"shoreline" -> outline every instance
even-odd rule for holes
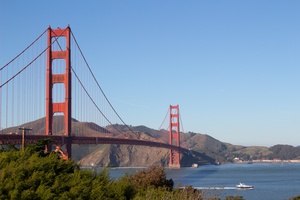
[[[256,163],[300,163],[300,160],[254,160],[251,162]]]
[[[246,164],[261,163],[275,163],[273,164],[278,163],[300,163],[300,160],[281,160],[277,159],[279,160],[274,160],[260,159],[260,160],[244,161],[233,162],[232,164]]]
[[[216,165],[233,164],[246,164],[263,163],[268,163],[272,164],[272,163],[276,164],[281,163],[288,163],[293,164],[291,163],[299,164],[300,162],[300,160],[266,160],[262,159],[262,160],[242,161],[230,163],[211,164],[207,164],[209,165]],[[132,166],[122,167],[104,167],[90,166],[86,165],[88,166],[80,166],[80,168],[84,169],[101,168],[107,168],[111,170],[122,169],[145,169],[151,166],[136,167]],[[199,168],[202,166],[208,166],[206,165],[199,165],[198,167],[186,166],[180,168]],[[176,169],[178,168],[163,167],[166,169]]]

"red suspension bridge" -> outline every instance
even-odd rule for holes
[[[136,134],[123,120],[114,108],[103,91],[100,85],[87,62],[73,33],[69,27],[62,29],[53,29],[49,27],[27,47],[19,54],[6,64],[0,70],[0,144],[20,144],[25,141],[27,143],[34,143],[43,138],[52,138],[58,146],[64,146],[67,157],[71,158],[72,144],[117,144],[140,145],[165,148],[170,149],[170,159],[169,166],[174,167],[180,167],[180,153],[188,151],[180,146],[180,123],[179,106],[170,106],[169,115],[170,113],[169,134],[170,138],[169,143],[166,143],[154,140],[145,140],[137,138],[129,138],[127,134]],[[19,127],[30,128],[28,126],[33,123],[35,124],[35,128],[30,134],[26,134],[26,139],[22,138],[22,134],[18,134]],[[126,128],[126,132],[119,130],[118,124],[123,124]],[[48,147],[47,152],[52,150]]]

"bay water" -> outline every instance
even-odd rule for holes
[[[256,163],[252,164],[233,164],[211,165],[200,166],[197,168],[188,168],[172,169],[166,168],[167,179],[173,179],[175,186],[181,187],[190,186],[205,191],[205,195],[210,195],[217,196],[223,199],[227,196],[242,196],[247,200],[281,200],[288,199],[294,196],[300,195],[300,163]],[[111,177],[116,179],[122,176],[126,173],[133,173],[139,170],[139,168],[111,168],[109,171]],[[244,190],[236,189],[236,185],[240,183],[244,183],[248,185],[251,185],[255,188]]]

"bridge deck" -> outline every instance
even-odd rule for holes
[[[69,137],[61,135],[33,135],[29,134],[25,136],[25,143],[32,144],[36,143],[39,140],[49,138],[53,139],[57,144],[62,145],[66,143],[67,142],[69,142],[73,144],[113,144],[134,145],[138,145],[155,147],[164,148],[182,151],[188,151],[187,149],[180,147],[161,142],[149,141],[138,139],[121,138],[103,137],[93,137],[73,136]],[[22,142],[22,135],[20,134],[0,134],[0,144],[21,144]]]

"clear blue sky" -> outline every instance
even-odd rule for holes
[[[49,26],[65,28],[69,23],[83,52],[106,94],[125,122],[131,125],[143,125],[157,129],[163,120],[169,106],[179,104],[184,131],[190,131],[207,134],[219,140],[234,144],[271,146],[277,144],[300,145],[300,1],[254,0],[202,1],[198,0],[182,1],[173,0],[169,1],[160,0],[142,1],[99,1],[29,1],[0,1],[0,62],[1,66],[22,50]]]

